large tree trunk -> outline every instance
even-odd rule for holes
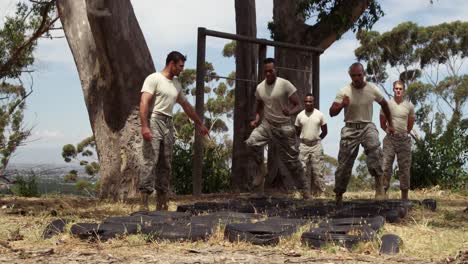
[[[256,83],[252,82],[236,81],[235,86],[234,131],[233,149],[232,180],[232,184],[235,191],[248,191],[256,169],[254,160],[249,159],[248,151],[244,142],[248,137],[252,130],[249,125],[249,123],[255,102],[254,96],[256,87]],[[243,42],[237,42],[235,55],[236,61],[236,77],[242,79],[256,80],[256,69],[258,54],[257,45]],[[255,0],[235,0],[236,26],[236,34],[254,37],[256,37],[256,17]]]
[[[137,158],[140,154],[141,148],[140,124],[138,110],[141,86],[146,76],[155,71],[151,56],[129,0],[58,0],[57,5],[61,21],[78,70],[91,125],[95,137],[97,152],[99,157],[101,184],[100,197],[124,200],[137,194],[139,163]]]
[[[337,15],[347,19],[348,23],[337,30],[332,16],[328,16],[322,19],[321,22],[311,26],[305,24],[305,19],[297,13],[299,0],[294,1],[274,0],[273,19],[274,24],[273,29],[274,40],[309,46],[313,46],[324,49],[328,48],[346,32],[350,29],[367,8],[369,4],[370,0],[353,0],[341,1],[331,12],[332,15]],[[278,158],[278,149],[273,146],[268,150],[268,169],[269,173],[267,181],[267,187],[276,188],[283,188],[290,189],[294,184],[291,176],[286,169],[284,164]],[[275,57],[277,66],[308,71],[312,71],[312,55],[308,54],[286,49],[275,49]],[[312,74],[301,71],[295,71],[279,69],[279,76],[290,80],[298,89],[298,96],[302,99],[305,94],[311,91],[311,83]],[[316,102],[321,98],[315,98]]]

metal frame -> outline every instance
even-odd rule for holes
[[[198,116],[203,122],[204,110],[204,84],[205,68],[206,46],[206,37],[209,36],[257,44],[259,45],[258,81],[264,79],[262,68],[262,62],[266,57],[267,46],[271,46],[276,47],[297,50],[312,53],[312,86],[313,94],[316,99],[316,107],[319,108],[319,90],[320,56],[325,49],[288,43],[255,38],[247,36],[234,34],[210,30],[199,26],[198,30],[197,53],[196,86],[196,92],[195,109]],[[203,137],[200,132],[200,129],[196,125],[195,130],[193,165],[192,175],[193,181],[193,195],[199,195],[202,193],[202,179],[203,145]]]

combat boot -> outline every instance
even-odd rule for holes
[[[409,193],[408,189],[404,190],[401,190],[401,200],[407,200],[409,199],[408,194]]]
[[[168,210],[168,206],[169,198],[168,194],[166,193],[159,192],[157,195],[156,204],[156,210],[166,211]]]
[[[149,194],[145,192],[141,192],[140,195],[140,204],[139,211],[149,211]]]

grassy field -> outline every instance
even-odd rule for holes
[[[71,196],[50,196],[46,198],[23,198],[8,196],[0,196],[0,263],[187,263],[467,263],[468,259],[468,196],[440,190],[434,189],[412,192],[409,198],[421,200],[427,198],[437,199],[438,210],[434,212],[424,208],[414,208],[402,222],[397,224],[386,223],[380,234],[392,233],[402,237],[403,243],[400,254],[393,256],[379,256],[379,241],[364,243],[351,250],[332,245],[320,250],[311,249],[301,245],[300,239],[301,231],[289,238],[282,240],[279,245],[272,247],[262,247],[244,243],[231,243],[224,240],[221,229],[207,241],[191,243],[187,242],[148,241],[144,235],[133,235],[118,239],[113,239],[106,242],[88,242],[79,240],[66,233],[44,240],[41,235],[46,225],[56,218],[61,217],[83,222],[90,221],[99,221],[108,216],[126,215],[138,209],[136,203],[115,203]],[[178,204],[193,203],[194,199],[189,196],[180,196],[170,203],[170,210],[175,210]],[[205,195],[197,200],[221,201],[233,195]],[[369,192],[349,193],[344,199],[361,198],[371,198],[373,194]],[[390,198],[398,198],[398,193],[390,193]]]

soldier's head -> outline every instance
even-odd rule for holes
[[[394,97],[397,98],[402,98],[404,96],[405,90],[405,83],[403,81],[399,80],[398,80],[394,82],[393,81],[393,85]]]
[[[305,95],[304,100],[304,105],[306,112],[311,112],[313,111],[315,106],[314,97],[312,94],[313,93],[309,93]]]
[[[352,84],[354,87],[359,89],[364,87],[366,83],[365,81],[365,77],[364,68],[362,64],[358,62],[356,62],[351,65],[348,72],[352,80]]]
[[[185,60],[186,62],[186,57],[179,52],[177,51],[172,51],[167,55],[166,62],[166,68],[172,76],[179,76],[179,74],[184,70]]]
[[[275,60],[272,58],[266,58],[263,62],[263,67],[265,79],[267,83],[268,84],[272,84],[275,82],[276,78]]]

